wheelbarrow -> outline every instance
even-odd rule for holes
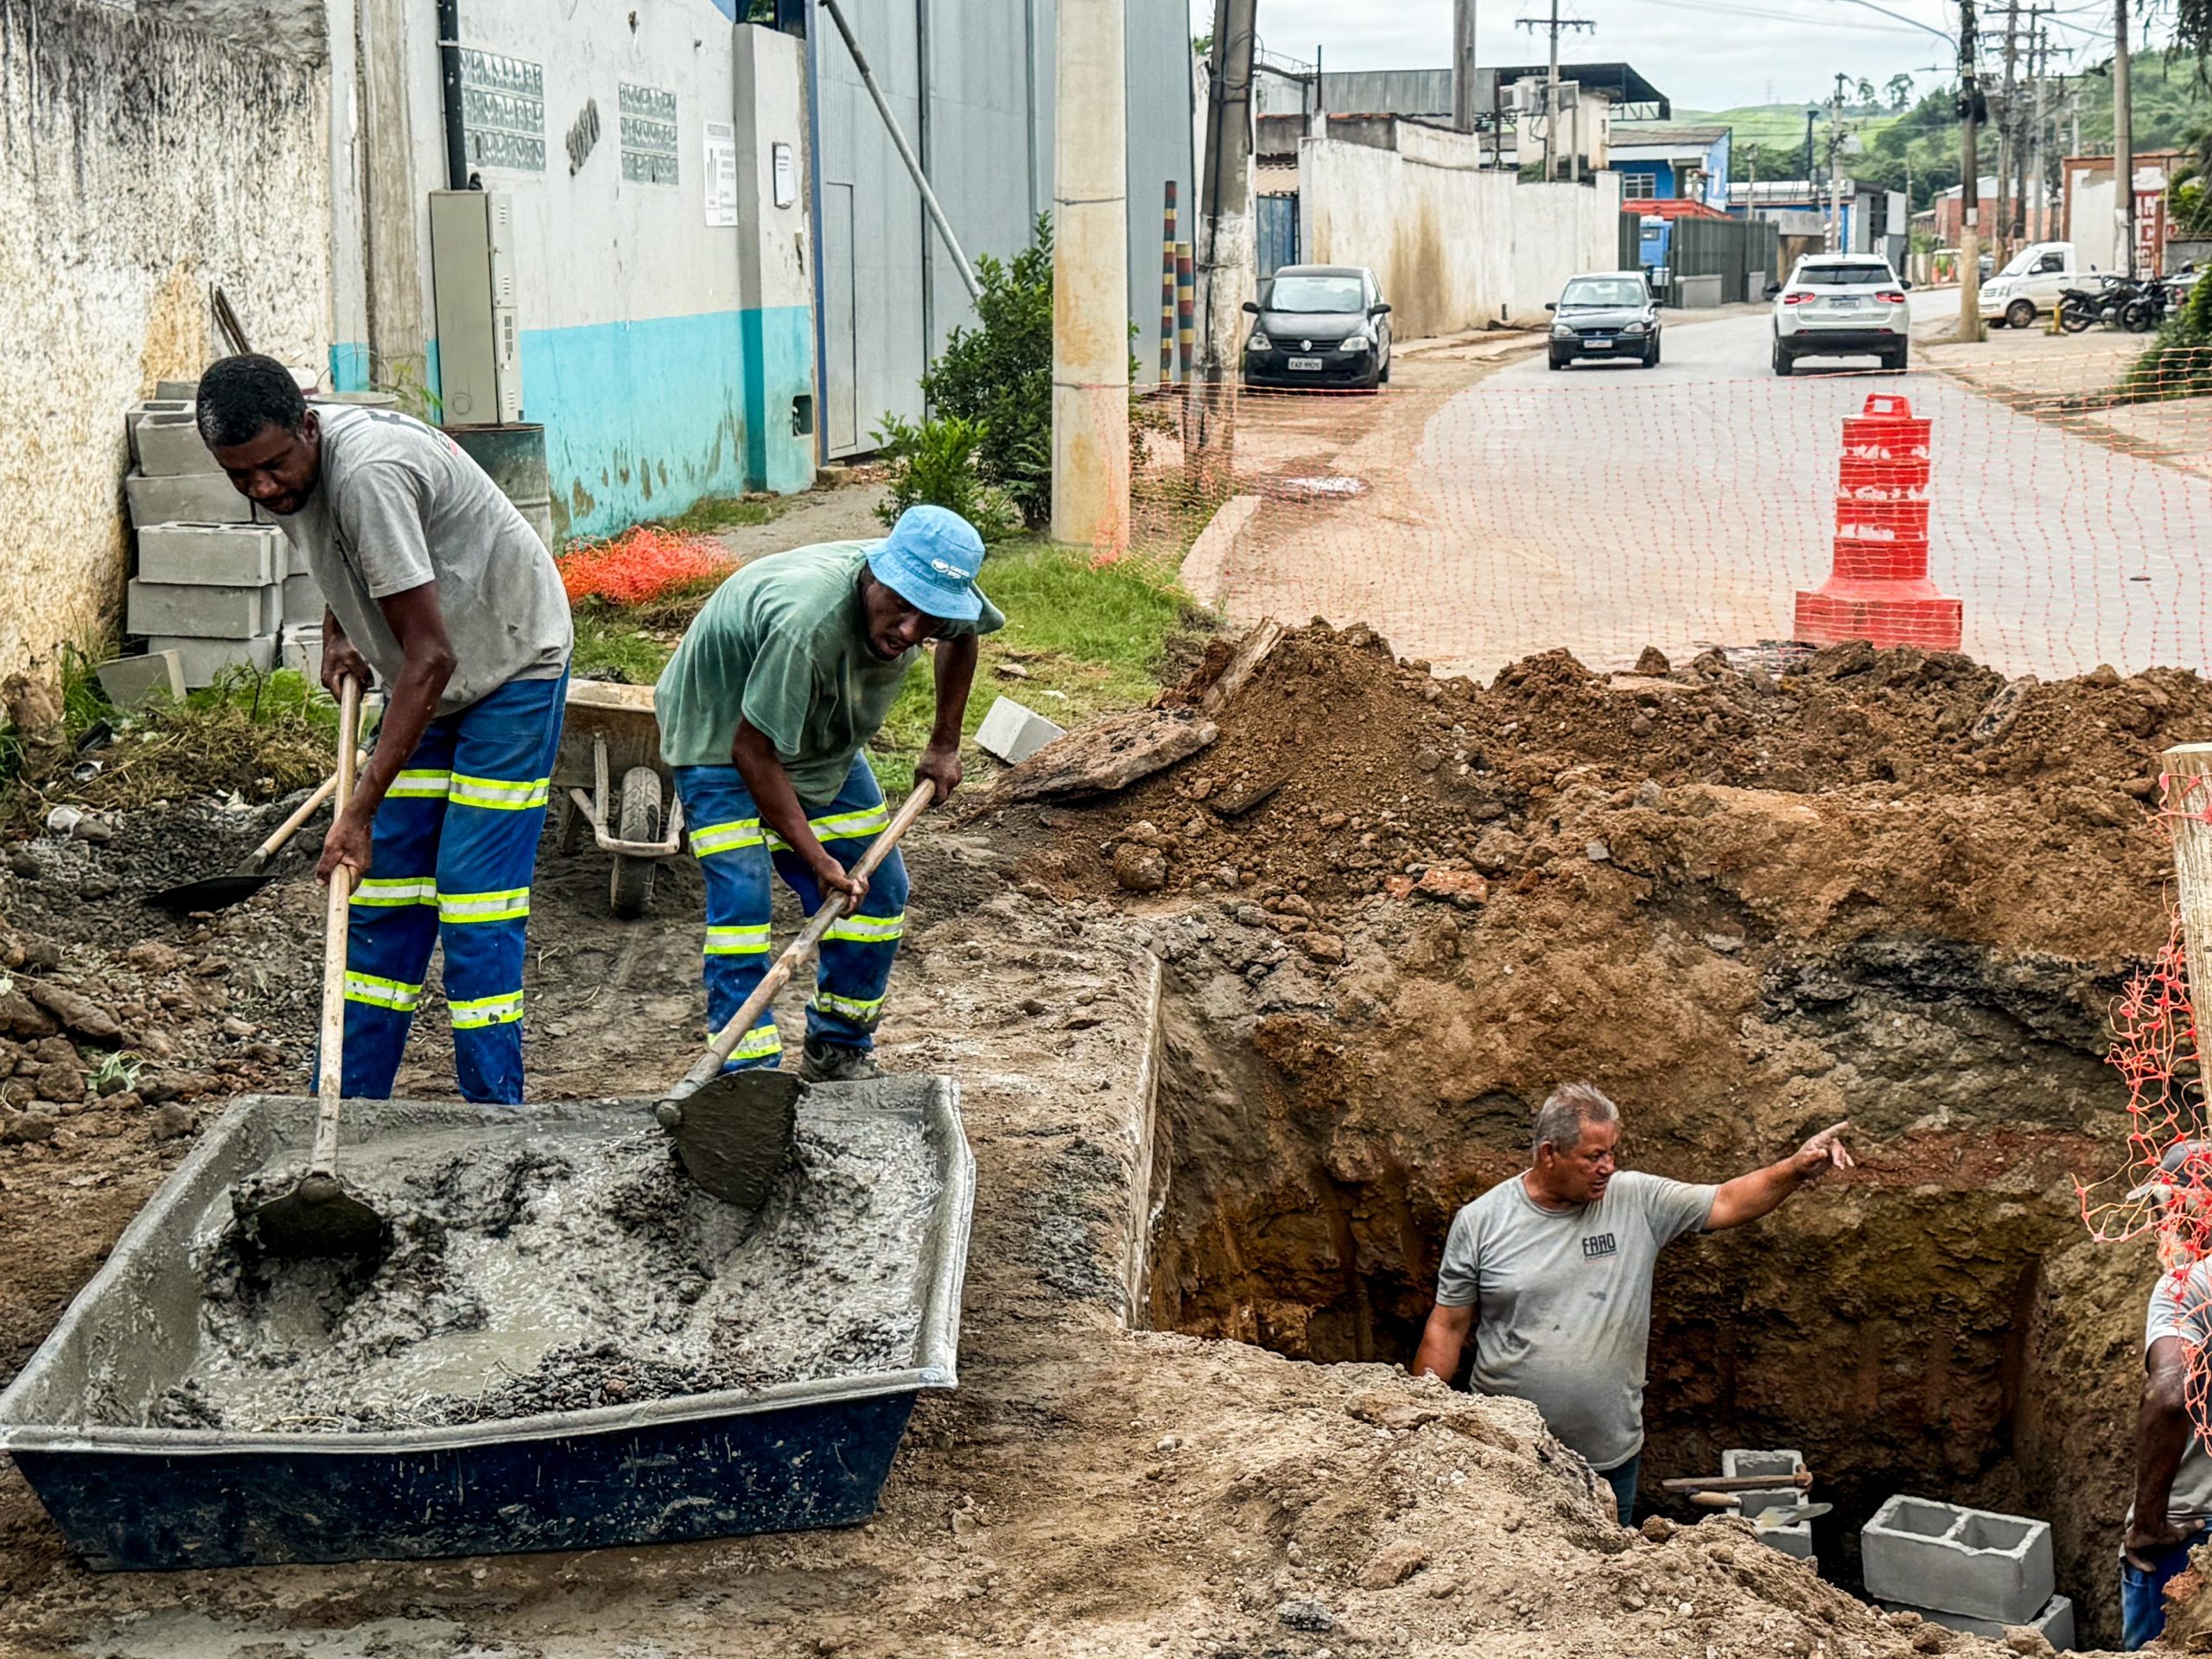
[[[660,753],[652,687],[589,681],[571,681],[567,692],[565,725],[551,780],[558,797],[558,844],[563,855],[579,852],[588,830],[598,849],[613,856],[609,904],[615,916],[627,919],[643,915],[649,906],[659,863],[682,849],[683,812]]]

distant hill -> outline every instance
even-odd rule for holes
[[[1802,143],[1805,130],[1805,112],[1813,105],[1777,103],[1716,111],[1693,111],[1676,106],[1671,119],[1679,124],[1726,125],[1733,129],[1736,142],[1779,147]],[[1866,141],[1898,118],[1898,112],[1885,108],[1878,111],[1866,111],[1847,105],[1845,111],[1846,124]],[[1825,143],[1827,105],[1821,105],[1821,116],[1815,126],[1816,143]]]

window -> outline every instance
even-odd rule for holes
[[[1323,314],[1355,314],[1363,310],[1363,278],[1351,275],[1283,274],[1273,279],[1267,308],[1281,312]]]
[[[2063,258],[2058,252],[2046,252],[2041,258],[2036,268],[2037,274],[2061,272],[2064,270]]]
[[[1656,175],[1649,172],[1623,172],[1622,176],[1622,198],[1626,200],[1656,200]]]
[[[1641,307],[1648,296],[1643,282],[1629,277],[1611,278],[1579,278],[1567,284],[1558,303],[1561,308],[1580,306],[1610,308]]]
[[[1847,287],[1895,283],[1895,277],[1886,263],[1866,263],[1808,264],[1800,268],[1791,279],[1793,287]]]

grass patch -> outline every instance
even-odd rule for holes
[[[779,497],[768,500],[750,500],[736,497],[712,496],[702,498],[680,514],[651,522],[657,527],[681,534],[712,535],[729,529],[762,525],[772,522],[795,497]]]
[[[594,598],[573,607],[575,639],[571,671],[575,677],[614,680],[627,683],[649,684],[657,681],[688,622],[678,623],[673,630],[647,627],[640,614],[643,609],[662,610],[669,601],[658,600],[652,607],[627,608]]]

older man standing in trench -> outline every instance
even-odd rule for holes
[[[1567,1084],[1545,1101],[1534,1124],[1532,1166],[1460,1209],[1447,1237],[1435,1300],[1413,1369],[1449,1381],[1456,1375],[1471,1329],[1477,1340],[1471,1381],[1477,1392],[1526,1399],[1537,1406],[1554,1434],[1585,1458],[1612,1489],[1621,1524],[1630,1524],[1643,1439],[1643,1414],[1653,1272],[1660,1249],[1690,1232],[1726,1230],[1758,1219],[1832,1168],[1853,1167],[1840,1122],[1813,1136],[1786,1159],[1718,1185],[1690,1185],[1616,1166],[1619,1109],[1590,1084]]]

